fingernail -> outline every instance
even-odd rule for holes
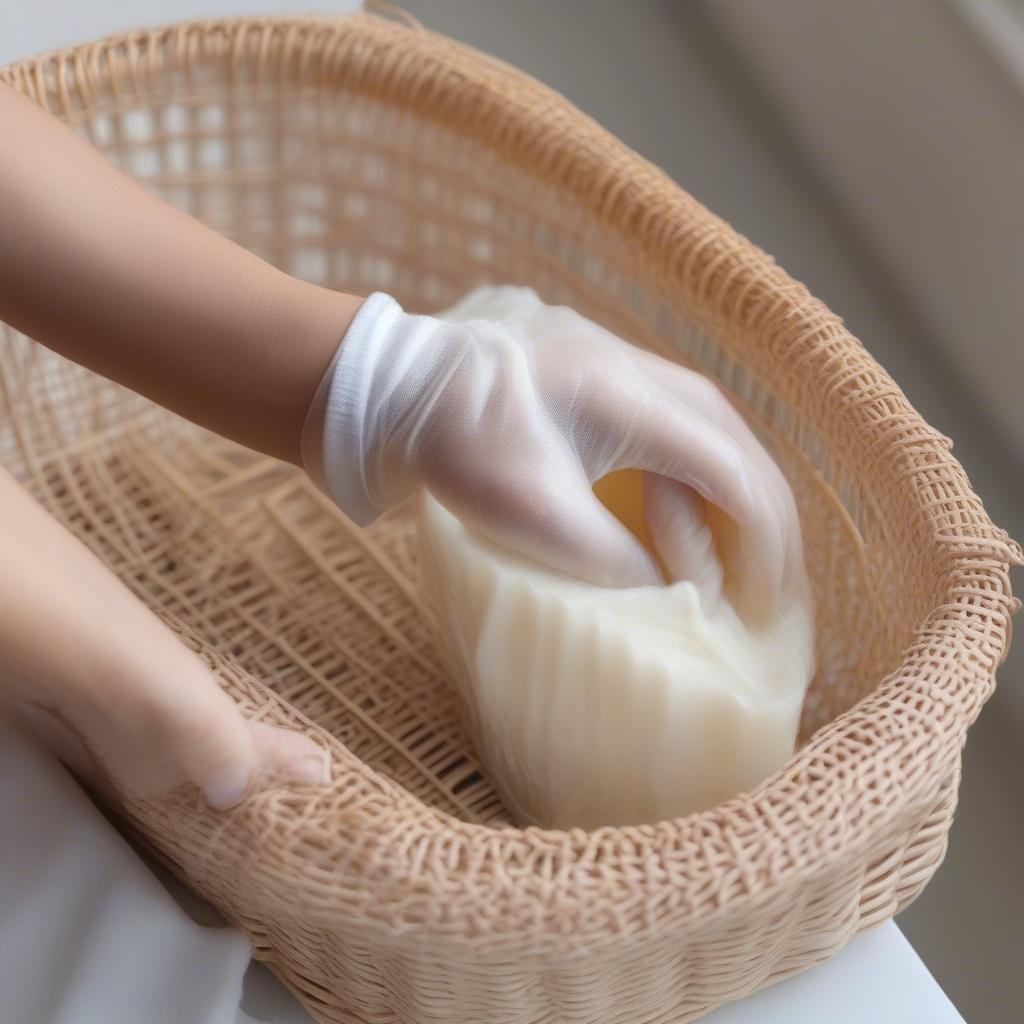
[[[205,787],[204,792],[207,801],[216,809],[227,809],[237,804],[244,798],[250,787],[252,775],[251,771],[246,765],[238,764],[225,769],[220,776]]]
[[[330,762],[326,754],[304,756],[287,764],[287,769],[290,781],[296,784],[318,786],[327,784],[330,780]]]

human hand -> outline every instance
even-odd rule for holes
[[[162,795],[188,782],[197,786],[211,805],[224,808],[240,802],[259,781],[313,785],[326,783],[329,764],[326,753],[302,733],[246,720],[206,666],[83,546],[29,497],[6,472],[0,469],[0,698],[8,697],[49,733],[71,765],[88,776],[106,774],[122,789],[139,796]]]
[[[595,498],[592,483],[619,468],[645,469],[646,514],[659,555],[673,579],[694,578],[697,549],[709,550],[704,507],[708,507],[729,573],[755,604],[772,606],[789,580],[802,573],[799,524],[791,492],[779,469],[717,387],[704,377],[627,343],[567,308],[546,306],[526,289],[506,288],[473,293],[441,320],[406,315],[387,295],[373,295],[352,322],[333,369],[323,426],[322,462],[326,487],[353,520],[364,524],[423,484],[467,524],[492,540],[573,576],[601,585],[632,586],[662,581],[653,555]]]

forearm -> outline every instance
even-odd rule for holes
[[[59,704],[67,711],[99,716],[127,680],[144,690],[147,664],[159,664],[174,675],[195,674],[194,656],[116,579],[84,545],[63,528],[0,467],[0,687],[12,695],[48,706]]]
[[[283,273],[159,199],[125,175],[59,121],[0,84],[0,132],[6,143],[0,148],[0,318],[64,355],[137,391],[192,420],[258,450],[298,463],[302,425],[310,400],[361,299],[302,282]]]

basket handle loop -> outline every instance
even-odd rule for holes
[[[404,23],[407,27],[419,31],[424,31],[424,25],[413,15],[398,5],[387,0],[363,0],[362,8],[364,12]]]

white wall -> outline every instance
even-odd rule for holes
[[[1018,469],[1024,466],[1024,405],[1019,396],[1024,374],[1024,297],[1020,287],[1024,256],[1024,65],[1004,65],[967,12],[984,13],[989,0],[860,0],[858,4],[826,3],[810,6],[803,0],[733,0],[703,6],[780,119],[790,145],[827,189],[831,199],[912,310],[932,352],[954,376],[981,420],[1005,440]]]
[[[43,52],[89,41],[117,31],[194,18],[283,13],[305,13],[318,8],[340,14],[359,9],[361,0],[333,0],[329,3],[318,3],[314,0],[26,0],[0,0],[0,65]]]

